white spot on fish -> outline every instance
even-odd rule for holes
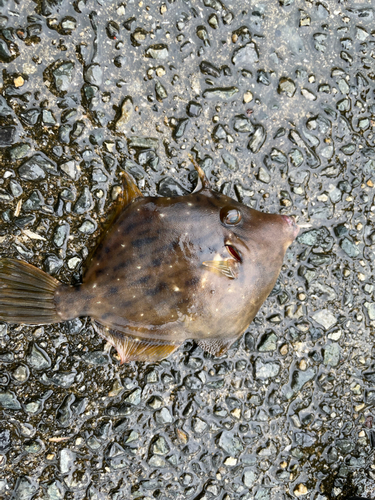
[[[137,266],[137,269],[141,269],[141,266]]]
[[[176,285],[174,288],[175,293],[176,292],[180,291],[180,290]]]
[[[97,286],[96,282],[92,287],[92,288],[96,288]]]

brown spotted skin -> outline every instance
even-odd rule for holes
[[[64,320],[80,316],[90,316],[103,326],[129,336],[141,339],[162,340],[178,345],[186,339],[234,341],[244,332],[273,287],[279,274],[285,252],[298,233],[298,227],[289,219],[282,216],[260,213],[223,195],[205,188],[197,193],[175,198],[138,198],[123,210],[103,238],[90,263],[81,286],[73,287],[62,285],[57,289],[56,300],[59,316]],[[241,221],[237,224],[224,224],[220,218],[220,210],[226,207],[233,207],[241,213]],[[229,277],[216,269],[203,264],[204,262],[227,261],[234,263],[236,278]],[[242,258],[238,263],[226,248],[230,244]]]

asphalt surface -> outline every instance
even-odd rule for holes
[[[374,445],[375,368],[373,347],[375,316],[374,273],[375,213],[374,192],[375,172],[375,39],[373,2],[313,2],[294,0],[225,3],[216,0],[135,2],[42,0],[0,1],[0,254],[29,261],[66,283],[79,283],[86,260],[104,228],[119,189],[121,170],[127,169],[145,195],[179,195],[193,190],[197,178],[187,154],[195,154],[213,187],[258,210],[295,215],[304,229],[288,251],[278,283],[242,339],[220,358],[212,358],[189,340],[166,361],[154,364],[136,363],[121,366],[113,350],[109,352],[85,317],[65,324],[41,327],[0,325],[0,498],[29,499],[166,499],[275,500],[299,497],[314,500],[342,499],[351,495],[375,497]]]

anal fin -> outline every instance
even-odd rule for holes
[[[107,340],[117,351],[121,360],[121,364],[133,361],[148,362],[155,362],[164,359],[174,352],[181,344],[181,343],[174,344],[167,340],[137,339],[131,336],[127,336],[119,331],[107,328],[95,321],[93,321],[93,325],[96,332]]]
[[[214,356],[220,356],[226,353],[229,348],[237,339],[227,339],[229,340],[221,339],[206,339],[208,338],[200,340],[196,340],[197,344],[205,351]]]

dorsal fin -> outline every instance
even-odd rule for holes
[[[100,235],[96,242],[96,244],[91,251],[85,262],[84,269],[87,270],[96,251],[96,250],[105,237],[109,229],[125,207],[135,200],[143,196],[138,187],[126,171],[122,171],[120,174],[122,179],[122,190],[115,202],[113,207],[107,216],[105,220],[101,223],[100,228],[101,230]]]
[[[122,176],[123,184],[123,189],[118,199],[119,203],[121,204],[123,209],[127,205],[133,201],[138,198],[143,197],[142,193],[131,177],[126,171],[123,171],[119,174]]]
[[[122,189],[116,200],[115,205],[113,211],[107,219],[106,226],[109,227],[126,206],[138,198],[143,197],[142,193],[129,174],[125,171],[121,171],[120,174],[122,181]]]
[[[164,359],[174,352],[182,343],[173,344],[169,341],[146,339],[137,339],[131,336],[127,336],[120,332],[103,326],[96,321],[93,321],[94,329],[112,345],[117,351],[121,360],[121,364],[131,362],[129,361],[155,362]]]
[[[195,168],[198,173],[198,181],[197,185],[194,190],[193,193],[195,193],[204,189],[209,189],[210,187],[209,183],[203,170],[192,155],[188,154],[189,158],[193,164]]]

